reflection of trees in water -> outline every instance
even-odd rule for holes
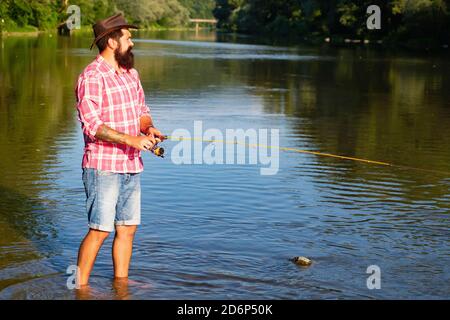
[[[147,97],[151,96],[153,92],[157,91],[162,94],[169,94],[177,91],[188,92],[199,92],[204,91],[207,86],[222,76],[215,73],[214,64],[212,60],[190,59],[175,59],[172,57],[153,57],[137,56],[136,67],[140,74],[141,78]]]
[[[46,34],[38,37],[8,37],[1,39],[0,58],[0,143],[2,150],[0,161],[2,172],[0,176],[0,196],[1,200],[0,217],[2,267],[11,264],[49,254],[52,241],[56,235],[54,216],[49,208],[47,199],[41,199],[39,194],[43,183],[51,186],[51,179],[48,175],[48,167],[57,157],[54,146],[57,138],[75,129],[73,88],[74,79],[81,68],[81,62],[76,63],[70,62],[65,52],[67,45],[59,39]],[[20,250],[23,245],[26,249]]]
[[[216,33],[209,30],[199,30],[198,32],[194,32],[190,30],[131,30],[134,39],[138,38],[147,39],[169,40],[172,41],[203,41],[214,42],[220,37]]]
[[[58,53],[61,49],[57,47],[57,39],[44,36],[36,38],[7,38],[3,40],[3,47],[0,58],[0,68],[2,76],[0,87],[1,92],[0,99],[1,104],[0,123],[0,144],[3,148],[6,156],[1,156],[1,165],[7,174],[0,178],[4,185],[13,188],[18,187],[19,191],[22,181],[15,174],[22,172],[21,164],[26,161],[27,171],[36,174],[41,171],[43,161],[55,153],[51,147],[58,136],[73,129],[73,113],[74,109],[73,86],[74,75],[79,67],[72,63],[66,64],[64,55]],[[37,148],[41,152],[34,152]],[[3,180],[12,177],[7,181]]]
[[[231,76],[222,72],[213,59],[196,59],[153,56],[144,56],[136,56],[136,67],[140,74],[147,98],[152,96],[155,91],[162,95],[180,92],[184,95],[187,94],[197,94],[210,91],[208,86],[213,84],[218,85],[227,82],[232,83]],[[152,47],[147,49],[151,51]]]

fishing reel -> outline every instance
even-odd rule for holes
[[[150,149],[148,150],[157,156],[163,158],[164,158],[164,148],[159,146],[158,147],[158,143],[160,143],[166,139],[168,137],[164,136],[163,136],[162,140],[158,138],[155,138],[156,142],[154,146]]]
[[[165,148],[161,147],[155,145],[152,149],[149,150],[154,154],[159,157],[164,158],[164,149]]]

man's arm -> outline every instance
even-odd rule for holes
[[[148,114],[144,114],[146,115],[142,115],[139,120],[140,120],[140,132],[147,134],[150,127],[153,127],[153,122],[152,117]]]
[[[140,128],[141,132],[148,136],[157,138],[162,141],[166,139],[166,137],[155,127],[154,126],[153,121],[151,115],[147,114],[145,114],[140,117]]]
[[[109,142],[117,143],[121,144],[125,144],[140,150],[147,150],[151,148],[156,142],[153,137],[143,136],[132,136],[115,130],[103,124],[99,126],[99,127],[95,135],[97,139]]]
[[[124,133],[120,132],[117,131],[103,124],[101,125],[100,125],[95,135],[97,139],[109,142],[124,144],[127,144],[127,141],[130,136]]]

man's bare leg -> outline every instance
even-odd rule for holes
[[[127,278],[132,253],[133,241],[137,226],[133,225],[134,226],[116,226],[116,231],[112,251],[114,270],[114,274],[115,278]]]
[[[78,283],[80,286],[84,286],[88,284],[89,277],[93,267],[96,258],[99,251],[104,241],[108,236],[109,232],[102,231],[98,230],[90,229],[89,231],[81,243],[78,255],[78,260],[77,264],[79,268],[78,275]]]

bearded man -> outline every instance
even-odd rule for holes
[[[98,252],[104,241],[111,232],[115,231],[112,253],[115,279],[127,279],[131,259],[134,235],[141,219],[141,200],[140,177],[143,167],[141,151],[151,149],[156,142],[156,138],[163,140],[164,136],[154,127],[149,107],[145,104],[145,97],[138,73],[134,68],[133,44],[129,30],[138,28],[127,23],[122,14],[116,14],[93,25],[95,39],[91,46],[97,45],[99,53],[93,62],[86,67],[78,79],[76,91],[78,118],[81,124],[85,145],[82,163],[82,178],[86,195],[86,207],[89,229],[79,248],[77,280],[79,286],[86,286]]]

